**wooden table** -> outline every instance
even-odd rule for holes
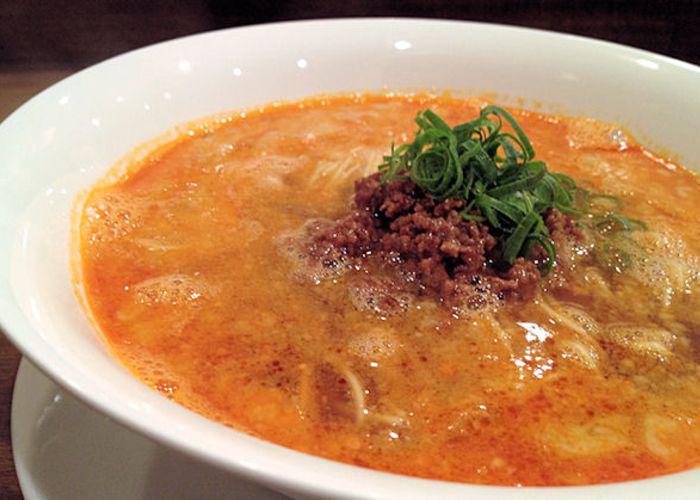
[[[5,499],[22,498],[13,464],[10,429],[10,415],[13,389],[15,376],[21,357],[20,353],[15,349],[5,337],[0,329],[0,498]],[[29,98],[53,83],[63,78],[72,72],[64,70],[46,71],[0,72],[0,122]]]

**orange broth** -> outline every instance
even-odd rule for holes
[[[359,268],[329,273],[300,256],[294,238],[309,220],[341,218],[348,210],[354,180],[375,171],[390,144],[412,140],[416,112],[430,106],[453,125],[476,117],[482,101],[420,95],[389,96],[361,95],[318,99],[271,106],[198,127],[133,165],[118,180],[95,187],[87,198],[80,220],[80,264],[88,306],[115,355],[143,382],[185,406],[223,424],[300,451],[374,469],[443,480],[502,485],[570,485],[632,480],[700,466],[700,213],[697,209],[700,187],[697,176],[650,153],[610,123],[513,109],[541,159],[592,189],[621,197],[628,215],[647,221],[649,229],[628,236],[632,263],[626,270],[588,258],[579,258],[565,281],[556,272],[542,281],[534,301],[496,304],[476,311],[450,309],[426,297],[398,297],[405,308],[397,315],[378,306],[383,270]]]

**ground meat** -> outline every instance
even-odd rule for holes
[[[570,263],[570,252],[561,252],[568,249],[573,245],[579,244],[584,242],[584,235],[583,231],[572,217],[565,214],[554,208],[550,208],[545,213],[543,217],[551,239],[557,251],[557,264],[560,268],[565,267]],[[544,248],[538,244],[533,249],[528,259],[539,265],[545,265],[548,259],[548,255]]]
[[[380,176],[378,173],[360,179],[355,182],[355,204],[358,210],[363,210],[375,215],[382,215],[388,218],[393,218],[402,213],[407,213],[413,209],[417,201],[418,194],[417,189],[414,183],[410,181],[400,182],[393,182],[382,185],[380,181]]]
[[[551,208],[546,211],[544,219],[550,234],[550,238],[554,241],[556,245],[567,239],[572,239],[579,242],[583,241],[584,237],[582,230],[576,223],[573,218],[555,209]]]
[[[347,217],[339,219],[336,223],[318,233],[315,238],[317,242],[321,243],[314,246],[313,250],[314,256],[319,257],[334,253],[332,250],[340,249],[343,253],[353,257],[359,257],[372,248],[379,237],[379,233],[375,225],[375,221],[369,212],[362,210],[357,210]]]
[[[501,276],[492,277],[488,278],[493,292],[499,295],[503,295],[525,300],[532,298],[536,290],[537,285],[541,277],[540,272],[533,261],[522,258],[518,258],[506,273]]]
[[[317,234],[314,240],[313,251],[317,256],[340,251],[345,257],[356,258],[371,256],[395,263],[403,275],[411,277],[421,290],[451,301],[466,297],[469,303],[483,303],[474,296],[489,294],[501,298],[529,299],[534,295],[541,275],[535,262],[542,262],[547,257],[536,252],[530,260],[518,258],[513,265],[503,269],[497,269],[493,257],[497,251],[497,240],[483,223],[463,220],[461,213],[466,206],[463,200],[455,198],[439,202],[426,195],[410,180],[393,181],[382,185],[378,173],[355,181],[354,211]],[[569,217],[555,210],[549,210],[544,218],[554,241],[570,237],[583,238],[580,230]]]

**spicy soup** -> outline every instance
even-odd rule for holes
[[[624,207],[627,217],[644,221],[647,228],[602,239],[583,227],[582,241],[559,244],[553,270],[538,277],[528,293],[496,296],[480,289],[480,301],[461,304],[446,300],[409,280],[391,265],[367,255],[330,262],[309,251],[314,235],[348,214],[357,203],[356,181],[375,172],[390,148],[413,139],[416,113],[430,107],[452,126],[479,114],[483,102],[424,95],[389,96],[365,95],[314,99],[268,107],[199,125],[132,166],[120,177],[96,186],[86,198],[79,224],[82,285],[92,315],[116,356],[142,381],[177,402],[216,421],[283,446],[356,465],[427,478],[502,485],[572,485],[631,480],[700,466],[700,216],[696,208],[700,185],[696,176],[648,151],[615,126],[593,120],[511,110],[537,152],[537,159]]]

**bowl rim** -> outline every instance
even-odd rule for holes
[[[0,328],[13,345],[42,372],[81,401],[125,426],[166,446],[171,447],[212,465],[225,468],[231,473],[244,476],[286,492],[316,496],[381,498],[395,494],[401,481],[401,491],[410,492],[415,487],[419,493],[428,491],[452,495],[497,498],[554,495],[558,498],[577,498],[593,494],[600,495],[642,493],[653,483],[669,485],[668,480],[679,477],[700,474],[700,470],[694,469],[635,481],[579,486],[528,487],[524,488],[460,483],[420,478],[375,470],[335,461],[293,450],[250,436],[255,441],[272,447],[272,454],[283,450],[298,461],[297,471],[282,473],[269,467],[264,463],[253,463],[233,454],[204,450],[192,441],[126,412],[118,411],[106,401],[94,396],[92,388],[78,377],[70,377],[71,366],[59,358],[54,351],[38,352],[22,333],[25,327],[17,328],[12,326],[26,318],[15,302],[0,299]],[[452,25],[467,29],[493,29],[529,37],[547,37],[638,56],[665,63],[700,76],[700,66],[664,55],[616,43],[568,33],[495,23],[407,17],[353,17],[286,21],[207,31],[167,40],[119,54],[75,73],[53,84],[27,101],[0,123],[0,137],[9,126],[33,104],[49,91],[83,77],[138,54],[206,38],[238,33],[271,30],[283,30],[292,26],[312,28],[328,24],[343,25],[354,29],[371,24],[381,25],[386,23]],[[324,470],[330,468],[348,478],[337,476],[330,481],[318,483],[318,476],[309,475],[305,465],[315,465]],[[10,282],[0,285],[11,289]],[[28,323],[26,328],[33,329]]]
[[[27,105],[48,91],[67,82],[75,77],[82,76],[99,69],[108,64],[147,51],[173,44],[180,43],[193,39],[233,32],[255,31],[263,29],[279,29],[291,26],[304,25],[382,23],[413,23],[418,24],[429,23],[450,25],[461,25],[465,27],[501,29],[508,32],[554,37],[616,50],[651,58],[691,72],[700,73],[700,66],[671,56],[617,42],[562,31],[501,23],[439,18],[392,16],[350,16],[339,17],[299,19],[259,23],[197,32],[157,42],[114,55],[71,73],[33,95],[0,122],[0,127],[11,120],[10,119],[24,111]]]

